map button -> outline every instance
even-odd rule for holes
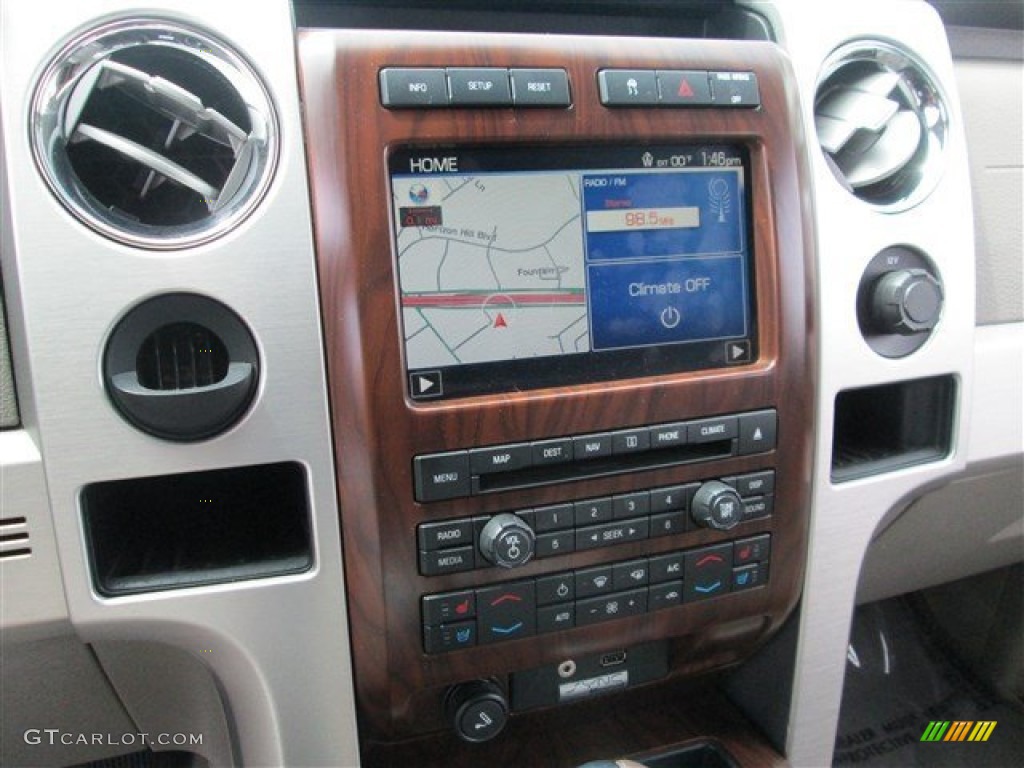
[[[531,447],[527,444],[508,445],[470,450],[470,471],[475,475],[509,471],[529,467],[532,463],[532,454]]]
[[[443,396],[443,380],[441,371],[425,371],[421,372],[414,372],[409,374],[410,390],[412,397],[417,400],[437,398]]]

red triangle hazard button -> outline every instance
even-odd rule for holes
[[[493,325],[494,328],[504,328],[508,326],[506,319],[502,313],[498,313]]]
[[[692,87],[686,77],[682,77],[678,91],[678,96],[682,98],[691,98],[695,95]]]

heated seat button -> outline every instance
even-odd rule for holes
[[[734,543],[733,556],[733,566],[740,566],[755,562],[766,562],[770,557],[770,534],[764,534],[757,536],[739,540]]]
[[[447,72],[452,106],[511,106],[512,98],[508,70],[499,68],[449,68]]]
[[[386,107],[444,107],[449,105],[449,98],[447,82],[444,69],[404,68],[387,68],[380,71],[381,103]]]
[[[535,585],[533,581],[524,581],[477,589],[476,597],[479,631],[479,644],[487,644],[529,636],[535,633],[536,619]]]
[[[435,625],[468,619],[474,617],[476,612],[475,593],[470,590],[458,592],[424,596],[422,600],[423,620],[426,625]]]
[[[692,550],[684,554],[684,600],[688,602],[705,599],[729,592],[731,586],[732,570],[732,543]]]
[[[568,75],[564,69],[510,69],[513,101],[516,106],[542,107],[567,107],[571,105]]]
[[[445,625],[424,627],[424,648],[426,652],[431,654],[451,651],[474,646],[477,642],[477,626],[475,621],[465,621]]]
[[[768,583],[768,569],[769,567],[767,563],[755,563],[749,565],[734,569],[732,576],[732,588],[733,592],[741,591],[763,586]]]

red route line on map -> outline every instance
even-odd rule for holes
[[[585,299],[582,293],[563,293],[561,294],[517,294],[513,295],[503,294],[477,295],[451,294],[437,294],[426,296],[407,296],[402,298],[401,305],[405,307],[482,307],[489,305],[497,309],[511,305],[584,304]]]

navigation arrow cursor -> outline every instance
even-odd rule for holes
[[[730,353],[731,359],[737,359],[741,357],[745,354],[745,348],[739,345],[733,344],[730,348]]]
[[[435,382],[428,378],[419,375],[418,380],[419,389],[420,393],[424,393],[429,391],[435,386]]]

